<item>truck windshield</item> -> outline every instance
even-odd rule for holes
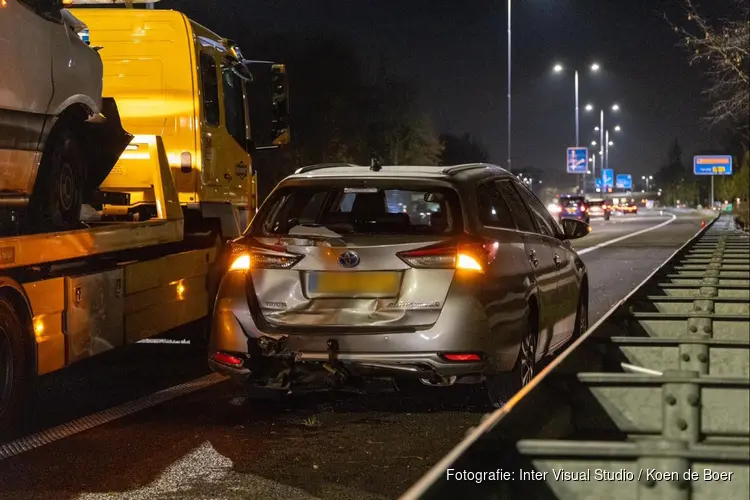
[[[250,229],[250,234],[258,236],[279,235],[288,235],[291,229],[300,226],[324,228],[339,234],[394,234],[447,235],[457,233],[461,225],[456,192],[442,188],[385,186],[379,187],[340,187],[320,186],[318,187],[292,188],[277,192],[261,211]]]

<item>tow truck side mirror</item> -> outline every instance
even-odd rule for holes
[[[250,128],[256,149],[274,149],[290,143],[290,133],[289,92],[286,65],[271,62],[243,60],[243,64],[252,74],[252,81],[247,87]]]

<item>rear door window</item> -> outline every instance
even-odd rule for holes
[[[455,191],[441,187],[436,188],[419,186],[409,187],[393,186],[363,187],[319,185],[314,186],[280,189],[256,218],[249,232],[255,235],[286,235],[297,226],[320,228],[340,234],[378,234],[451,235],[460,231],[462,227],[458,197]]]
[[[514,189],[509,180],[500,180],[495,183],[496,187],[509,208],[512,217],[518,230],[525,232],[536,233],[536,228],[531,213],[516,190]]]
[[[483,226],[515,230],[516,228],[510,209],[500,194],[493,182],[483,182],[477,186],[477,207],[479,219]]]
[[[514,182],[514,185],[528,206],[532,214],[537,227],[537,231],[541,234],[552,237],[557,237],[559,233],[557,224],[544,206],[529,189],[519,183]]]

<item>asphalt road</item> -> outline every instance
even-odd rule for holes
[[[357,499],[396,498],[457,443],[488,409],[482,392],[459,387],[399,392],[377,387],[369,393],[311,393],[294,395],[283,401],[245,399],[231,383],[223,382],[4,460],[0,460],[0,499],[252,499],[305,499],[316,498]],[[82,417],[207,374],[203,354],[187,344],[137,344],[43,378],[24,425],[17,430],[17,436],[25,435]],[[681,216],[662,227],[640,234],[634,234],[665,222],[672,217],[656,212],[592,222],[592,234],[576,242],[590,273],[590,307],[592,323],[645,278],[700,228],[701,217]],[[608,244],[628,235],[632,237]]]

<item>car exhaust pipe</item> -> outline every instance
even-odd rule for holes
[[[434,387],[446,387],[454,385],[457,379],[457,376],[452,376],[447,378],[435,375],[430,378],[420,378],[419,381],[424,385]]]

